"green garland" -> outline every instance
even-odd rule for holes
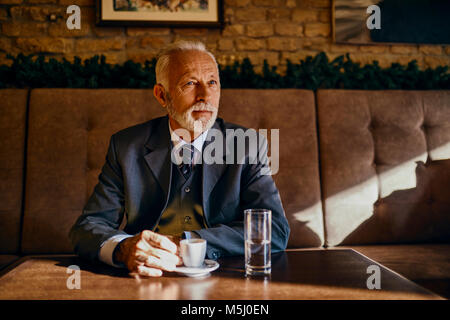
[[[279,74],[275,66],[270,67],[265,60],[262,73],[256,73],[252,64],[249,59],[244,59],[241,63],[237,62],[229,66],[219,66],[222,88],[256,88],[260,89],[275,88],[301,88],[314,90],[328,88],[377,90],[390,89],[422,90],[437,89],[450,89],[450,74],[447,66],[439,66],[434,69],[419,70],[416,60],[410,62],[406,67],[395,62],[389,68],[381,68],[377,61],[363,66],[352,61],[348,54],[338,57],[331,62],[323,51],[314,57],[309,57],[296,63],[287,60],[287,68],[284,75]],[[0,88],[152,88],[155,82],[155,68],[156,60],[146,61],[144,65],[129,60],[122,64],[113,65],[106,63],[106,56],[95,56],[82,62],[77,56],[72,63],[63,58],[62,62],[52,58],[47,63],[43,54],[34,59],[34,55],[26,55],[20,54],[15,57],[8,54],[7,58],[14,62],[10,65],[0,65]]]

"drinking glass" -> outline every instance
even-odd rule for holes
[[[248,209],[244,211],[244,227],[245,249],[245,261],[246,275],[267,275],[271,273],[271,210],[265,209]]]

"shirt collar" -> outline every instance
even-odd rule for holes
[[[169,129],[171,137],[174,147],[178,148],[189,142],[184,141],[180,136],[176,134],[174,130],[172,130],[170,123],[170,119],[169,122]],[[197,151],[202,152],[203,145],[205,140],[206,140],[207,134],[209,129],[207,130],[206,130],[192,142],[190,144],[194,146]]]

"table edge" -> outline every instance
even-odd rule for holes
[[[441,296],[434,292],[418,284],[410,279],[407,278],[401,274],[382,264],[360,252],[355,249],[348,247],[344,249],[355,251],[354,252],[371,261],[382,267],[387,270],[393,273],[404,280],[405,280],[420,288],[425,291],[431,295],[441,299],[447,300],[446,298]]]
[[[448,300],[436,293],[418,284],[399,273],[382,264],[360,252],[350,247],[339,247],[325,248],[319,247],[317,248],[292,248],[284,250],[284,252],[316,251],[352,251],[366,259],[380,266],[388,271],[418,287],[431,296],[439,299]],[[29,254],[21,257],[0,271],[0,278],[3,278],[7,274],[12,271],[17,267],[29,260],[40,258],[67,257],[79,257],[75,254]]]

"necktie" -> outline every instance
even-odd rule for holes
[[[194,148],[191,144],[185,144],[180,148],[179,153],[180,157],[182,158],[182,162],[179,166],[179,168],[186,180],[190,177],[192,171]]]

